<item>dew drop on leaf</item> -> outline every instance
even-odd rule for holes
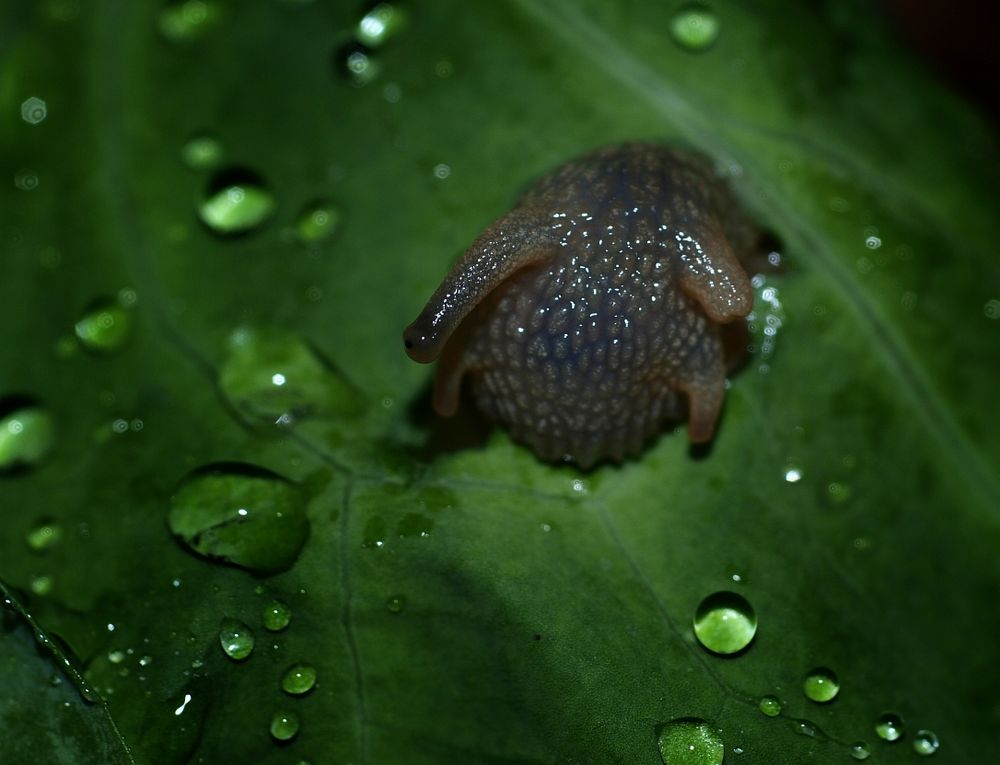
[[[837,695],[840,688],[838,680],[833,670],[821,667],[813,670],[805,677],[803,684],[803,691],[810,700],[820,703],[826,703],[832,701]]]
[[[127,309],[114,300],[101,300],[93,304],[74,325],[74,332],[79,341],[86,349],[101,353],[111,352],[121,347],[127,339],[131,328],[131,318]]]
[[[198,206],[198,215],[208,228],[220,235],[234,235],[248,232],[260,226],[272,214],[276,205],[275,198],[258,175],[244,168],[230,168],[219,173],[210,182],[204,197]]]
[[[393,595],[388,598],[386,602],[386,606],[389,612],[393,614],[397,614],[401,613],[405,606],[406,601],[404,595]]]
[[[696,718],[679,718],[660,725],[657,730],[657,740],[660,753],[664,765],[722,765],[725,748],[720,736],[706,721]]]
[[[29,468],[37,466],[49,452],[53,443],[53,421],[48,411],[25,396],[12,396],[0,402],[0,471],[7,471],[19,468]]]
[[[262,621],[266,629],[270,631],[280,631],[284,629],[288,626],[291,616],[291,610],[289,606],[282,601],[275,599],[265,605],[262,615]]]
[[[219,166],[223,157],[223,147],[221,141],[213,135],[207,134],[199,134],[189,139],[181,149],[181,158],[185,165],[194,170],[211,170]]]
[[[352,84],[357,87],[362,87],[373,81],[378,75],[380,68],[379,62],[373,56],[370,48],[357,42],[351,42],[337,50],[335,54],[335,65],[338,71]]]
[[[305,694],[313,688],[315,684],[317,675],[316,669],[311,665],[303,663],[298,663],[289,668],[284,675],[281,682],[282,689],[287,693],[295,695]]]
[[[692,52],[701,52],[710,48],[718,38],[720,30],[720,23],[714,11],[706,5],[701,3],[691,3],[683,6],[676,11],[671,19],[669,27],[670,35],[674,42],[683,49]]]
[[[904,730],[904,725],[902,719],[897,715],[893,713],[885,713],[879,717],[874,726],[875,731],[880,738],[887,741],[895,741],[902,737]]]
[[[924,729],[917,732],[913,741],[913,748],[916,753],[922,755],[932,755],[939,749],[940,743],[936,734],[929,730]]]
[[[205,467],[195,471],[184,480],[171,499],[168,521],[172,533],[194,552],[266,574],[287,570],[295,562],[310,532],[300,488],[283,477],[259,467],[241,463],[225,463]]]
[[[35,552],[43,552],[48,550],[58,543],[61,538],[63,533],[61,525],[56,521],[49,519],[43,519],[26,534],[26,541],[29,548]]]
[[[371,48],[377,48],[396,36],[406,23],[406,12],[398,3],[378,2],[367,11],[358,22],[355,32],[355,38],[362,44]]]
[[[318,200],[308,205],[300,214],[295,226],[296,235],[303,244],[314,244],[328,239],[335,233],[339,226],[341,216],[339,210],[330,202],[323,200]]]
[[[700,643],[706,648],[714,653],[727,655],[742,651],[752,640],[757,630],[757,619],[753,608],[743,596],[729,591],[720,591],[707,596],[698,607],[695,613],[693,623],[694,631]]]
[[[226,617],[220,623],[219,638],[223,651],[231,658],[238,661],[246,659],[251,653],[255,645],[255,637],[250,627],[237,619]]]
[[[294,737],[298,732],[300,724],[298,716],[290,712],[281,711],[274,714],[270,724],[270,732],[273,738],[280,741],[287,741]]]
[[[168,40],[172,42],[189,42],[198,38],[214,26],[221,17],[221,12],[214,2],[207,0],[183,0],[179,2],[172,2],[160,11],[157,21],[161,34]]]
[[[850,746],[851,756],[857,760],[866,760],[870,755],[870,751],[867,745],[863,742],[856,742]]]
[[[775,717],[781,714],[782,708],[782,703],[774,696],[768,695],[761,698],[758,705],[759,710],[765,715],[769,717]]]

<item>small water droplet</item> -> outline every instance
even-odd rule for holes
[[[39,185],[39,178],[36,172],[30,169],[24,169],[15,173],[14,180],[15,187],[23,191],[34,191]]]
[[[279,600],[275,599],[268,603],[263,609],[262,620],[266,629],[270,631],[280,631],[286,628],[290,622],[291,614],[291,609],[287,604]]]
[[[298,716],[290,712],[278,712],[273,715],[270,725],[270,733],[276,740],[285,741],[292,739],[298,733],[300,725]]]
[[[229,657],[237,661],[245,660],[252,653],[255,643],[255,637],[250,627],[239,620],[226,617],[220,623],[219,638],[222,649]]]
[[[664,765],[721,765],[724,757],[725,747],[719,735],[706,721],[696,718],[679,718],[659,726],[656,733],[659,750]]]
[[[30,549],[35,552],[43,552],[49,549],[59,542],[62,537],[62,528],[57,521],[46,519],[41,521],[26,534],[26,541]]]
[[[131,327],[131,318],[127,309],[114,300],[104,299],[94,303],[74,325],[74,332],[80,343],[88,350],[107,353],[116,350],[122,346],[128,337]]]
[[[803,691],[810,700],[820,703],[828,703],[836,697],[840,688],[838,680],[834,672],[827,668],[821,667],[813,670],[807,675],[803,683]]]
[[[874,235],[866,236],[865,242],[865,246],[869,249],[873,250],[881,248],[882,244],[882,241],[880,237]]]
[[[161,10],[157,20],[160,31],[166,39],[172,42],[190,42],[200,37],[217,23],[221,17],[221,13],[218,7],[214,3],[207,0],[184,0],[180,2],[173,2]]]
[[[0,472],[36,467],[49,452],[53,444],[53,422],[48,412],[29,397],[23,396],[10,396],[0,401]]]
[[[295,229],[299,241],[306,244],[314,244],[329,239],[338,229],[340,221],[340,212],[329,201],[319,200],[308,205],[301,213],[296,223]]]
[[[436,179],[443,180],[449,178],[451,174],[451,168],[448,164],[440,163],[434,166],[433,173]]]
[[[795,732],[806,737],[815,738],[818,732],[816,727],[811,723],[807,721],[799,721],[795,728]]]
[[[219,139],[209,134],[202,134],[191,137],[184,145],[181,152],[182,161],[190,168],[196,170],[210,170],[219,166],[223,158],[223,146]]]
[[[799,468],[793,467],[786,468],[784,475],[784,481],[791,483],[796,483],[800,481],[802,477],[802,472]]]
[[[209,183],[205,196],[198,207],[199,217],[211,230],[220,235],[233,235],[245,233],[259,227],[272,213],[276,207],[275,199],[260,177],[251,171],[241,168],[232,168],[219,172]]]
[[[870,755],[870,751],[866,743],[862,742],[856,742],[850,746],[851,756],[857,760],[866,760]]]
[[[895,741],[902,737],[904,730],[904,725],[902,719],[897,715],[893,713],[885,713],[879,717],[874,726],[875,731],[880,738],[887,741]]]
[[[389,612],[393,614],[398,614],[402,612],[405,606],[406,600],[404,595],[393,595],[388,598],[386,602],[386,606]]]
[[[301,695],[306,693],[314,687],[317,675],[316,669],[311,665],[303,663],[298,663],[288,669],[282,679],[281,686],[285,692],[294,695]]]
[[[397,35],[406,23],[406,11],[397,4],[386,2],[378,2],[365,13],[358,23],[355,32],[356,39],[361,43],[371,48],[380,47]]]
[[[171,531],[191,550],[207,557],[221,560],[264,574],[276,573],[291,568],[308,537],[309,525],[299,487],[273,472],[244,463],[226,463],[203,467],[186,477],[171,499],[168,521]]]
[[[720,23],[714,11],[706,5],[699,3],[690,3],[683,6],[676,11],[671,19],[669,29],[671,37],[678,46],[690,52],[702,52],[708,50],[718,39],[720,31]]]
[[[851,499],[852,493],[850,486],[843,482],[835,481],[829,483],[827,487],[827,495],[831,503],[835,505],[841,505],[845,504]]]
[[[21,105],[21,114],[23,121],[31,125],[35,125],[45,120],[47,113],[47,105],[45,101],[37,97],[32,96],[25,100]]]
[[[984,304],[983,312],[986,318],[993,320],[1000,319],[1000,299],[991,299]]]
[[[766,695],[759,700],[758,709],[765,715],[771,717],[775,717],[781,714],[782,708],[781,702],[774,696],[770,695]]]
[[[381,68],[379,62],[373,56],[370,48],[357,42],[351,42],[336,51],[335,56],[337,69],[345,76],[351,84],[357,87],[363,87],[376,79]]]
[[[48,595],[52,590],[54,582],[51,576],[47,575],[40,575],[33,578],[30,585],[31,591],[35,594],[41,596]]]
[[[753,608],[744,597],[736,593],[725,591],[720,591],[707,596],[699,605],[694,616],[693,625],[696,636],[701,644],[714,653],[726,655],[736,653],[744,649],[752,640],[757,630],[757,619]]]
[[[387,533],[385,521],[379,517],[370,517],[366,523],[363,531],[362,548],[371,549],[384,549]]]
[[[916,753],[922,755],[931,755],[938,751],[940,744],[938,737],[930,730],[923,729],[918,730],[913,741],[913,748]]]

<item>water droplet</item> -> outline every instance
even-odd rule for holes
[[[696,636],[703,646],[717,654],[732,654],[741,651],[753,640],[757,627],[757,621],[755,613],[749,602],[742,595],[724,590],[707,596],[698,607],[693,620],[693,625]]]
[[[270,631],[280,631],[286,628],[290,622],[291,614],[291,609],[287,604],[279,600],[273,600],[263,608],[262,620],[266,629]]]
[[[870,751],[867,745],[863,742],[856,742],[850,746],[851,756],[857,760],[866,760],[870,755]]]
[[[223,147],[218,138],[207,134],[201,134],[193,137],[186,142],[181,151],[181,158],[185,165],[194,170],[209,170],[218,167],[223,157]]]
[[[897,715],[893,713],[886,713],[879,717],[875,724],[874,728],[879,737],[887,741],[895,741],[902,737],[904,730],[903,720]]]
[[[721,765],[724,757],[725,747],[717,732],[705,721],[697,718],[679,718],[661,725],[657,730],[657,738],[660,754],[664,765]]]
[[[272,718],[270,725],[270,733],[276,740],[285,741],[292,739],[298,733],[300,725],[298,716],[290,712],[277,712]]]
[[[75,324],[74,331],[81,344],[89,350],[99,352],[110,352],[116,350],[122,346],[130,333],[131,321],[128,310],[114,300],[101,300],[94,303]]]
[[[366,548],[384,549],[387,532],[385,521],[379,517],[370,517],[367,521],[364,528],[361,547]]]
[[[40,596],[45,596],[51,592],[54,584],[52,577],[48,575],[39,575],[32,579],[30,586],[33,593]]]
[[[826,703],[831,701],[837,696],[840,686],[834,671],[821,667],[813,670],[807,675],[803,683],[803,691],[810,700],[820,703]]]
[[[388,598],[386,602],[386,606],[390,613],[397,614],[401,613],[405,606],[406,600],[404,595],[393,595]]]
[[[0,401],[0,472],[34,467],[47,455],[53,445],[53,422],[48,412],[29,397],[21,396],[11,396]]]
[[[174,2],[161,10],[157,19],[159,28],[164,37],[173,42],[187,42],[195,40],[215,25],[221,17],[220,11],[215,4],[206,0],[185,0],[181,2]]]
[[[1000,299],[991,299],[984,304],[983,311],[986,318],[993,320],[1000,319]]]
[[[314,244],[328,239],[338,230],[340,219],[340,212],[330,203],[322,200],[314,202],[305,208],[300,215],[296,224],[296,233],[300,241],[306,244]]]
[[[938,751],[940,744],[938,737],[931,730],[918,730],[913,741],[913,748],[915,752],[921,755],[931,755]]]
[[[361,43],[371,48],[380,47],[397,35],[406,23],[406,15],[405,10],[396,4],[385,2],[379,2],[366,12],[358,23],[355,32],[356,39]]]
[[[205,197],[198,207],[199,218],[212,230],[220,235],[234,235],[248,232],[260,226],[274,211],[275,199],[260,177],[248,170],[240,168],[230,168],[219,173],[210,182]]]
[[[397,535],[402,538],[413,537],[429,537],[434,525],[433,519],[420,513],[406,513],[399,521],[397,525]]]
[[[761,698],[758,705],[759,710],[765,715],[771,717],[775,717],[781,714],[782,708],[782,703],[774,696],[768,695]]]
[[[21,115],[24,122],[33,125],[38,124],[46,118],[47,114],[47,105],[45,101],[37,97],[32,96],[25,100],[21,105]]]
[[[15,187],[23,191],[31,191],[37,188],[39,184],[39,177],[35,171],[28,169],[24,169],[15,173],[14,180]]]
[[[827,495],[831,503],[835,505],[841,505],[845,504],[851,499],[852,493],[850,486],[842,482],[835,481],[829,483],[827,487]]]
[[[796,483],[800,481],[802,477],[802,472],[799,468],[793,467],[786,468],[784,475],[784,481],[791,483]]]
[[[237,661],[245,660],[252,653],[255,643],[255,638],[251,628],[241,621],[226,617],[220,623],[219,638],[223,651],[231,658]]]
[[[816,737],[818,732],[816,727],[811,723],[807,721],[799,721],[794,729],[796,733],[807,737],[814,738]]]
[[[26,535],[26,541],[30,549],[35,552],[43,552],[49,549],[59,542],[62,537],[62,527],[54,520],[47,519],[41,521],[32,529]]]
[[[449,178],[451,174],[451,168],[448,164],[440,163],[433,168],[433,173],[436,179],[443,180]]]
[[[194,552],[266,574],[287,570],[294,563],[308,536],[309,525],[299,487],[275,473],[252,465],[240,463],[225,463],[203,467],[188,476],[172,497],[168,520],[171,531]]]
[[[710,48],[717,41],[720,31],[720,23],[714,11],[702,3],[690,3],[679,8],[672,17],[669,28],[670,34],[675,43],[682,48],[691,52],[702,52]]]
[[[362,399],[331,365],[296,335],[279,330],[262,330],[240,327],[231,334],[227,346],[227,354],[222,363],[219,373],[220,390],[237,410],[246,416],[268,424],[291,425],[310,417],[347,419],[361,412]]]
[[[316,669],[311,665],[303,663],[298,663],[288,669],[282,679],[281,686],[285,692],[294,695],[301,695],[306,693],[314,687],[317,675]]]
[[[371,49],[357,42],[351,42],[337,50],[335,55],[337,68],[355,87],[362,87],[373,81],[378,75],[380,68],[379,62],[372,56]]]

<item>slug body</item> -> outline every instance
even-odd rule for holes
[[[586,468],[603,459],[618,460],[637,453],[665,422],[687,417],[689,437],[694,443],[711,440],[724,397],[726,362],[722,325],[742,319],[752,308],[752,287],[737,255],[748,255],[758,236],[728,191],[700,156],[656,144],[629,144],[601,149],[569,162],[538,181],[510,212],[493,223],[465,252],[403,336],[409,356],[420,363],[440,359],[434,390],[434,407],[441,416],[456,412],[462,378],[468,374],[477,405],[545,460],[569,459]]]

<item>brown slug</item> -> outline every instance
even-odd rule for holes
[[[456,412],[462,378],[468,374],[477,406],[545,460],[569,459],[586,468],[603,459],[619,460],[637,454],[665,422],[687,418],[691,442],[711,441],[722,404],[728,358],[721,325],[743,319],[752,309],[753,292],[740,258],[748,258],[759,234],[703,156],[656,144],[631,143],[599,149],[566,163],[538,181],[518,201],[515,207],[488,227],[456,263],[403,337],[409,357],[424,364],[440,358],[432,397],[435,410],[444,417]]]

